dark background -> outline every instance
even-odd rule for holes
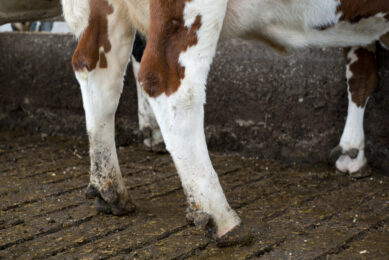
[[[347,95],[345,81],[343,51],[339,49],[307,49],[286,57],[277,55],[270,48],[263,48],[260,43],[237,40],[231,40],[220,45],[210,75],[207,90],[206,121],[206,132],[210,151],[237,152],[250,156],[271,160],[322,163],[330,162],[330,150],[338,144],[344,125],[347,109]],[[77,135],[86,139],[84,117],[80,92],[71,67],[71,57],[76,45],[75,37],[69,35],[14,33],[0,33],[0,127],[18,129],[22,128],[49,134]],[[388,129],[389,109],[389,99],[384,97],[388,94],[389,72],[389,54],[380,49],[379,54],[380,74],[381,78],[380,85],[375,94],[369,101],[365,121],[367,155],[371,166],[383,169],[389,169],[388,156],[389,133]],[[117,115],[117,138],[119,146],[141,141],[138,130],[136,92],[131,68],[129,67],[121,100]]]

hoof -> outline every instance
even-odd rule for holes
[[[94,204],[96,211],[100,212],[101,213],[107,214],[111,214],[112,212],[110,205],[106,202],[100,197],[97,197]]]
[[[359,170],[355,172],[351,173],[349,173],[350,176],[357,179],[362,178],[368,177],[372,175],[372,170],[370,166],[366,165]]]
[[[202,211],[198,210],[194,210],[190,208],[188,208],[187,211],[186,218],[188,222],[193,223],[196,227],[196,228],[204,230],[209,226],[211,225],[211,220],[212,220],[210,215]]]
[[[188,207],[186,217],[187,221],[194,224],[197,228],[205,231],[206,236],[210,238],[210,239],[214,239],[218,247],[226,247],[238,245],[244,246],[250,244],[253,240],[253,233],[245,225],[241,224],[237,226],[232,230],[226,234],[221,237],[216,237],[216,227],[212,217],[208,214],[200,210],[192,208],[193,207]]]
[[[85,195],[87,199],[92,199],[100,195],[99,191],[90,183],[89,182],[87,189],[85,193]]]
[[[127,215],[134,212],[136,209],[135,203],[134,205],[132,202],[133,201],[128,201],[122,205],[111,205],[111,210],[112,215],[116,216],[120,216]]]
[[[147,127],[141,130],[142,139],[143,137],[143,142],[146,147],[150,150],[156,152],[166,153],[166,150],[164,142],[161,133],[159,129],[152,129],[151,127]]]
[[[115,216],[122,216],[126,215],[135,211],[136,207],[130,200],[124,203],[114,204],[110,204],[105,201],[100,197],[97,197],[94,204],[96,211],[97,211],[104,214],[111,214]]]
[[[350,172],[344,172],[338,169],[337,168],[337,173],[344,175],[347,175],[353,178],[358,179],[369,177],[372,175],[372,170],[370,166],[366,165],[359,169],[358,171],[349,173]]]
[[[130,213],[135,211],[136,207],[132,200],[128,198],[124,198],[117,193],[112,191],[110,192],[105,191],[99,192],[93,185],[89,184],[87,189],[86,194],[87,199],[96,198],[94,205],[96,210],[101,213],[107,214],[111,214],[117,216],[122,216]]]
[[[151,151],[157,153],[167,153],[167,151],[164,143],[162,142],[163,143],[153,144],[149,144],[153,142],[147,139],[145,139],[144,142],[145,146]]]
[[[219,238],[215,238],[216,243],[218,247],[227,247],[234,246],[238,245],[243,246],[247,245],[253,242],[253,238],[254,238],[252,231],[242,224],[240,224],[237,226],[231,231]]]

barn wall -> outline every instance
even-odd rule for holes
[[[62,16],[62,10],[60,0],[1,0],[0,11],[0,25],[3,24],[13,22],[32,21],[52,18]]]
[[[347,100],[344,73],[343,51],[337,49],[305,50],[288,57],[279,56],[268,49],[262,47],[259,43],[234,40],[221,44],[210,75],[207,91],[206,120],[206,131],[210,150],[238,152],[261,158],[288,161],[329,162],[329,151],[338,143],[343,127],[347,109]],[[0,127],[26,128],[52,134],[68,134],[86,136],[80,92],[71,68],[71,56],[76,44],[75,39],[69,35],[43,34],[42,35],[2,33],[0,39]],[[389,54],[380,50],[379,60],[381,80],[379,88],[369,103],[365,124],[368,156],[373,166],[388,169],[389,141],[389,99],[384,97],[389,93]],[[136,103],[136,90],[131,70],[129,69],[117,117],[117,138],[120,145],[140,140],[137,130]]]

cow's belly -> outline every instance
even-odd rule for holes
[[[227,11],[221,36],[221,40],[237,37],[253,39],[257,39],[282,52],[289,49],[311,46],[318,46],[341,47],[359,45],[367,45],[377,40],[383,35],[389,31],[389,24],[382,13],[353,23],[341,20],[342,13],[339,12],[339,2],[332,0],[291,0],[287,1],[283,0],[230,0]]]

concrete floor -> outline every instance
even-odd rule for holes
[[[128,259],[246,259],[254,258],[267,259],[389,259],[389,177],[375,173],[372,177],[356,180],[335,173],[331,166],[283,165],[246,158],[236,155],[213,154],[212,159],[229,201],[255,235],[254,242],[247,246],[220,249],[200,231],[185,221],[185,198],[169,155],[149,152],[139,145],[132,145],[118,149],[123,174],[128,188],[137,205],[137,212],[126,217],[116,217],[97,214],[92,207],[93,201],[84,199],[84,190],[88,182],[88,162],[87,143],[83,140],[66,137],[50,137],[33,133],[12,131],[1,129],[0,137],[0,259],[20,258],[95,259],[99,258]]]

